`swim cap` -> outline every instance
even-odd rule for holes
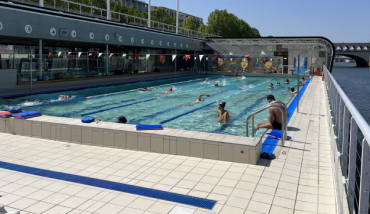
[[[222,108],[225,108],[226,104],[226,102],[223,102],[219,104]]]
[[[174,89],[170,88],[169,91],[172,91]]]
[[[122,123],[127,123],[127,119],[123,116],[121,116],[116,119],[118,120]]]

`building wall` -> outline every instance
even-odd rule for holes
[[[17,79],[17,69],[3,69],[1,70],[0,87],[0,91],[5,91],[3,90],[10,89],[16,87]]]
[[[88,20],[82,20],[77,17],[73,18],[40,13],[36,13],[29,11],[0,6],[1,20],[3,27],[0,31],[0,39],[10,38],[20,40],[31,40],[38,41],[39,39],[63,43],[63,42],[102,45],[141,47],[167,49],[190,50],[203,50],[202,40],[158,32],[132,28],[123,26],[117,23],[111,22]],[[60,30],[67,30],[69,35],[63,36],[59,34]],[[31,33],[27,33],[25,28],[28,24],[32,29]],[[50,32],[53,27],[56,31],[56,35],[53,36]],[[71,34],[75,30],[77,34],[74,39]],[[94,33],[94,39],[90,38],[90,33]],[[120,42],[118,35],[122,37]],[[105,39],[108,34],[108,40]]]

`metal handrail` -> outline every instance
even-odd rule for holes
[[[370,147],[369,143],[370,139],[370,127],[360,113],[347,96],[324,64],[324,69],[325,86],[328,97],[328,105],[330,112],[328,119],[330,135],[330,139],[335,142],[331,143],[332,151],[332,155],[335,157],[332,162],[333,175],[338,178],[342,175],[342,179],[338,179],[334,179],[335,183],[335,187],[337,207],[340,213],[346,213],[345,209],[357,210],[357,213],[362,214],[368,213],[370,207],[368,199],[369,195],[368,191],[370,186],[369,176],[370,172]],[[364,138],[360,137],[359,130],[360,130]],[[341,194],[346,194],[347,199]]]
[[[251,116],[252,118],[252,122],[253,126],[251,127],[254,127],[255,123],[255,115],[271,107],[277,107],[280,111],[282,115],[282,134],[281,138],[282,142],[282,146],[286,145],[285,144],[286,136],[286,126],[285,128],[286,122],[286,116],[288,116],[284,114],[284,112],[283,108],[275,104],[271,103],[268,104],[258,109],[248,116],[246,123],[247,127],[246,126],[247,132],[247,137],[249,137],[249,121]],[[252,137],[254,137],[254,133],[252,130]]]
[[[332,75],[328,70],[324,64],[324,68],[325,74],[324,76],[326,81],[328,80],[325,78],[330,78],[333,84],[337,90],[341,99],[344,103],[348,109],[354,119],[364,135],[368,142],[370,142],[370,127],[369,125],[350,100],[336,81]]]
[[[141,20],[140,21],[141,26],[143,21],[148,21],[148,19],[127,14],[109,10],[89,5],[79,3],[67,0],[60,0],[67,3],[67,11],[71,10],[68,8],[70,8],[69,4],[72,4],[79,5],[80,13],[81,15],[82,13],[82,7],[85,7],[90,8],[90,15],[93,15],[93,10],[100,10],[101,13],[100,16],[103,17],[103,12],[104,10],[107,14],[108,17],[108,13],[113,14],[117,14],[118,16],[118,20],[121,20],[121,16],[127,17],[126,18],[126,22],[128,25],[128,19],[129,17],[134,19],[134,24],[136,23],[135,20],[137,19]],[[187,35],[195,36],[200,37],[219,37],[219,36],[198,31],[185,28],[181,27],[178,27],[179,31],[186,33],[187,30]],[[176,26],[156,21],[152,20],[150,21],[150,25],[151,27],[153,22],[153,26],[154,28],[156,23],[159,30],[160,29],[159,25],[162,25],[162,29],[165,30],[165,26],[167,26],[167,30],[170,30],[170,26],[171,27],[171,31],[174,32],[176,28]],[[54,1],[54,8],[56,7],[55,0]]]

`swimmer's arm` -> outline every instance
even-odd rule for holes
[[[235,114],[229,111],[227,112],[229,113],[233,116],[237,116]]]
[[[213,112],[219,112],[216,110],[212,111],[210,111],[199,113],[201,114]]]

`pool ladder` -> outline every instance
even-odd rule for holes
[[[284,147],[286,138],[287,138],[287,115],[288,115],[286,106],[283,102],[279,101],[274,101],[260,108],[255,111],[250,115],[248,117],[246,121],[246,127],[247,137],[249,137],[249,121],[252,116],[252,137],[254,137],[254,134],[253,129],[255,126],[255,115],[271,107],[277,107],[280,111],[282,114],[282,134],[281,138],[282,142],[282,146]],[[283,105],[285,107],[283,108],[278,105],[277,105],[273,103],[278,103]]]
[[[199,76],[201,72],[199,67],[194,67],[194,71],[197,73],[195,74]]]

